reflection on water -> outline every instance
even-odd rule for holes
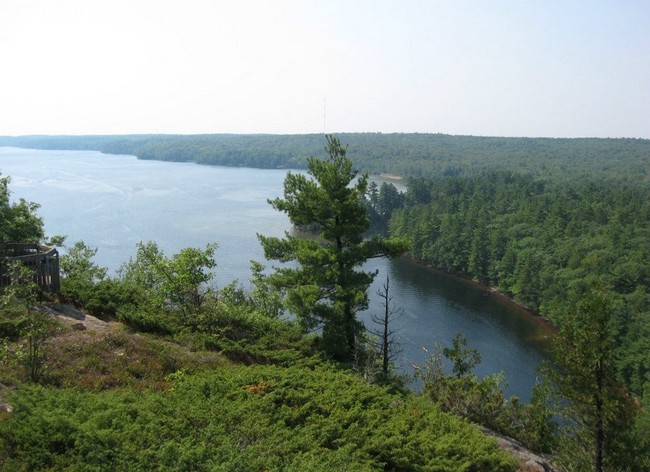
[[[265,200],[280,196],[286,171],[201,166],[188,163],[140,161],[131,156],[111,156],[85,151],[42,151],[0,148],[0,173],[12,177],[11,189],[14,197],[40,203],[48,235],[66,234],[70,243],[80,240],[99,249],[95,262],[113,271],[135,254],[136,242],[155,240],[168,256],[187,246],[202,247],[211,242],[218,242],[216,281],[220,288],[235,279],[245,284],[249,277],[250,260],[263,261],[263,254],[256,235],[282,236],[291,227],[285,215],[275,211]],[[481,351],[483,362],[477,369],[479,376],[504,370],[509,386],[507,392],[527,400],[535,380],[535,370],[543,357],[544,326],[522,310],[470,284],[427,269],[404,259],[392,261],[373,259],[365,267],[380,272],[369,292],[371,302],[369,310],[360,317],[369,323],[370,314],[382,312],[376,293],[389,275],[394,305],[405,310],[399,322],[399,336],[403,349],[401,365],[406,372],[412,373],[411,364],[424,364],[424,347],[430,348],[437,342],[448,345],[459,330],[466,335],[470,346]]]
[[[466,281],[459,280],[421,266],[405,259],[392,261],[373,259],[367,268],[380,271],[371,290],[373,294],[382,287],[386,274],[390,277],[394,306],[403,309],[404,313],[398,324],[400,340],[404,348],[402,363],[405,371],[412,370],[411,364],[423,365],[426,354],[423,347],[430,351],[436,342],[449,346],[456,332],[463,332],[467,338],[469,346],[479,350],[483,361],[476,371],[479,376],[501,371],[505,372],[508,385],[507,393],[527,400],[536,381],[536,368],[544,357],[544,347],[549,328],[525,311]],[[380,313],[382,309],[379,298],[373,297],[369,311],[363,315],[366,322],[370,322],[370,312]]]

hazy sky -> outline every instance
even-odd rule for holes
[[[603,0],[421,1],[259,0],[0,0],[0,135],[43,134],[400,132],[430,132],[495,136],[610,137],[650,137],[650,1]]]

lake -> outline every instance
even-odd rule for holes
[[[41,204],[39,214],[44,220],[47,235],[67,235],[68,246],[79,240],[99,249],[94,261],[113,272],[135,254],[136,244],[141,241],[155,241],[168,256],[186,247],[205,247],[206,243],[216,242],[219,246],[217,253],[216,285],[221,288],[236,279],[246,287],[250,276],[250,260],[256,260],[267,264],[256,235],[281,236],[292,228],[286,216],[276,211],[267,203],[267,199],[281,196],[287,170],[272,170],[202,166],[196,164],[137,160],[134,156],[107,155],[91,151],[52,151],[0,148],[0,173],[11,177],[12,199],[22,198]],[[480,375],[504,371],[508,385],[506,392],[527,401],[536,380],[536,369],[545,355],[544,350],[547,326],[524,310],[470,283],[422,267],[406,259],[393,260],[373,259],[365,267],[380,272],[369,292],[371,298],[370,309],[359,316],[369,325],[371,313],[381,314],[380,300],[376,293],[389,275],[394,306],[403,309],[403,315],[396,324],[403,351],[399,363],[404,372],[413,373],[412,364],[423,365],[427,355],[437,341],[449,346],[454,335],[460,331],[466,335],[469,346],[478,349],[482,356],[482,364],[474,370]]]

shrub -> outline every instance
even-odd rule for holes
[[[177,323],[170,313],[164,312],[166,311],[143,305],[127,305],[120,308],[117,314],[118,320],[135,330],[149,333],[153,333],[163,335],[170,335],[177,331],[178,327]]]
[[[434,405],[419,398],[389,394],[385,389],[368,386],[355,376],[325,368],[314,370],[296,367],[254,366],[221,369],[208,375],[178,376],[171,391],[134,391],[83,393],[77,391],[26,387],[11,399],[15,407],[14,413],[0,424],[0,468],[7,470],[298,470],[330,470],[343,467],[347,470],[513,471],[516,462],[475,427],[440,410]]]

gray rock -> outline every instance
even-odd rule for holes
[[[55,314],[78,320],[84,320],[86,316],[84,313],[71,306],[67,305],[57,304],[53,304],[49,306],[55,313]]]

